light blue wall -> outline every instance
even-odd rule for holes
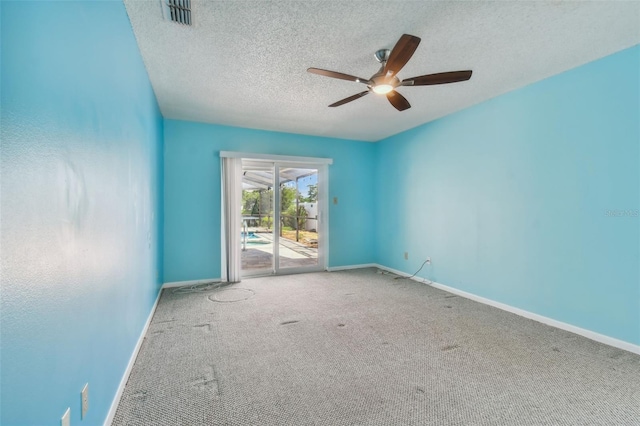
[[[377,237],[377,262],[412,274],[429,255],[433,266],[426,266],[419,276],[519,308],[632,343],[640,345],[640,258],[639,254],[640,140],[640,50],[638,46],[564,73],[382,141],[377,146]],[[408,261],[403,260],[403,251],[411,253]],[[616,211],[617,217],[608,216],[608,211]]]
[[[1,2],[2,107],[1,130],[1,262],[2,268],[1,319],[1,424],[6,425],[58,425],[65,408],[71,407],[71,425],[95,425],[103,422],[159,288],[162,209],[161,189],[162,119],[122,2]],[[85,420],[80,421],[80,391],[86,381],[90,387],[90,409]]]
[[[220,277],[220,166],[219,151],[235,151],[298,156],[329,157],[334,159],[334,164],[329,166],[330,198],[338,197],[338,205],[330,204],[330,266],[352,265],[373,262],[375,254],[374,215],[374,184],[375,145],[370,143],[289,134],[173,120],[165,120],[165,219],[164,274],[165,282],[170,282]]]
[[[489,298],[640,345],[640,231],[636,211],[640,209],[639,48],[630,49],[375,144],[168,120],[163,124],[123,5],[119,2],[5,2],[1,2],[1,212],[0,261],[2,266],[0,370],[1,424],[56,425],[67,406],[72,407],[72,424],[102,424],[161,282],[220,277],[220,150],[334,158],[330,171],[330,197],[339,197],[339,205],[330,205],[330,266],[376,262],[412,273],[428,255],[434,262],[419,275]],[[89,416],[80,422],[80,388],[89,381],[91,397]],[[627,215],[607,217],[607,210]]]

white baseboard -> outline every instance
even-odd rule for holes
[[[369,264],[350,265],[342,266],[328,267],[327,270],[329,272],[340,271],[345,270],[358,269],[374,267],[378,267],[378,265],[374,263],[367,263]]]
[[[123,393],[136,359],[139,352],[152,319],[155,312],[162,292],[159,290],[156,299],[145,324],[142,330],[124,373],[112,402],[103,426],[110,426],[112,423],[118,407],[120,399]]]
[[[451,287],[440,283],[435,282],[419,277],[413,277],[412,280],[423,283],[450,293],[506,311],[553,327],[574,333],[595,341],[640,355],[640,346],[595,332],[556,320],[518,308]],[[373,265],[380,269],[388,271],[400,276],[408,277],[411,275],[382,265]]]
[[[196,285],[215,282],[220,282],[222,278],[211,278],[209,279],[194,280],[188,281],[168,282],[163,284],[162,287],[163,289],[168,288],[180,287],[185,286],[192,285]]]

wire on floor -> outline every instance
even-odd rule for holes
[[[400,276],[394,278],[394,280],[405,279],[411,279],[415,277],[423,268],[425,264],[427,264],[430,260],[431,259],[426,259],[417,271],[412,275],[408,277]]]

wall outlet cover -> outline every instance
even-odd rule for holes
[[[86,412],[88,411],[89,405],[88,387],[88,383],[86,383],[81,392],[81,417],[83,420],[86,416]]]
[[[70,406],[65,412],[62,417],[60,423],[61,426],[70,426]]]

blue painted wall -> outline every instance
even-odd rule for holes
[[[329,194],[341,202],[330,206],[330,266],[376,262],[413,273],[428,255],[434,260],[419,276],[640,345],[640,228],[636,213],[640,207],[639,96],[640,48],[636,47],[541,82],[375,144],[169,120],[163,123],[122,2],[1,2],[1,213],[0,260],[2,268],[1,309],[0,424],[56,425],[67,406],[72,407],[72,424],[102,424],[161,282],[220,277],[220,150],[332,158]],[[80,389],[89,381],[91,398],[89,416],[80,422]]]
[[[433,266],[426,266],[419,276],[519,308],[632,343],[640,345],[640,259],[639,255],[640,163],[640,47],[637,46],[395,136],[377,144],[377,262],[412,274],[429,255]],[[411,253],[408,261],[403,260],[403,251]]]
[[[375,144],[369,143],[298,135],[165,119],[165,179],[164,274],[165,282],[170,282],[220,277],[220,164],[219,151],[232,151],[334,158],[334,164],[329,167],[329,197],[338,197],[338,205],[330,204],[330,251],[329,266],[361,264],[373,262],[375,254],[374,215],[374,186]]]
[[[94,425],[103,423],[138,337],[154,303],[160,282],[162,203],[162,119],[122,2],[2,2],[1,18],[1,107],[1,262],[2,268],[1,319],[1,424],[6,425],[59,425],[63,412],[70,406],[72,425]],[[90,407],[87,418],[80,420],[80,391],[86,381],[90,387]]]

